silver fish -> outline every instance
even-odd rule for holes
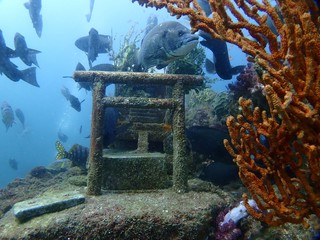
[[[7,132],[10,126],[11,128],[14,122],[14,114],[12,108],[8,103],[4,101],[1,106],[2,121],[6,127],[6,130]]]

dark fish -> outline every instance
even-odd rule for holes
[[[14,39],[15,50],[16,56],[20,58],[26,65],[30,66],[33,64],[39,67],[36,57],[36,54],[40,53],[40,51],[33,49],[28,48],[24,37],[20,33],[16,33]]]
[[[74,144],[68,152],[65,149],[62,144],[58,141],[57,141],[55,145],[58,152],[56,156],[56,159],[59,160],[63,159],[67,159],[71,160],[74,166],[78,166],[82,168],[85,168],[89,154],[89,148],[83,146],[78,144]]]
[[[39,38],[40,36],[41,38],[42,31],[42,27],[43,25],[42,20],[42,16],[40,13],[42,5],[41,4],[41,0],[29,0],[29,2],[27,2],[23,5],[27,8],[34,27]]]
[[[9,166],[14,170],[18,170],[18,161],[17,163],[16,159],[9,159],[8,163],[9,161]]]
[[[80,125],[79,132],[81,135],[82,131],[82,125]]]
[[[6,127],[6,130],[7,132],[10,126],[11,128],[14,122],[14,114],[12,108],[8,103],[4,101],[1,106],[2,121]]]
[[[87,21],[90,22],[91,18],[94,5],[94,0],[90,0],[90,10],[88,14],[86,16]]]
[[[39,87],[39,84],[37,83],[36,76],[36,69],[37,68],[33,67],[23,70],[19,70],[15,64],[10,61],[9,57],[15,57],[15,52],[11,49],[6,47],[4,39],[2,33],[1,29],[0,31],[0,74],[4,73],[10,80],[15,81],[15,82],[20,80],[21,79],[34,86]]]
[[[0,73],[4,73],[9,79],[16,82],[20,80],[21,79],[30,84],[34,86],[39,87],[39,84],[37,83],[36,76],[36,67],[33,67],[22,70],[19,70],[16,65],[9,60],[10,59],[5,59],[0,57]]]
[[[81,50],[87,53],[87,55],[89,63],[90,69],[92,66],[92,62],[95,61],[99,53],[106,53],[112,50],[112,40],[111,36],[99,34],[97,30],[93,28],[91,28],[89,32],[89,36],[82,37],[76,40],[75,45]]]
[[[97,64],[99,65],[91,66],[93,67],[88,70],[90,71],[116,71],[116,69],[114,65],[110,64]],[[92,89],[92,83],[90,82],[78,82],[79,86],[79,90],[83,88],[88,91],[91,91]],[[79,62],[76,67],[76,71],[86,71],[85,67]]]
[[[71,94],[68,88],[65,87],[61,89],[61,91],[63,95],[70,103],[72,108],[73,108],[77,111],[80,112],[81,110],[81,104],[84,100],[83,100],[80,102],[78,98]]]
[[[199,31],[199,35],[205,40],[200,41],[200,44],[207,48],[211,50],[214,55],[214,68],[219,77],[225,80],[229,80],[232,79],[232,76],[240,73],[245,67],[245,65],[241,65],[233,67],[231,66],[226,42],[216,39],[212,38],[209,34],[202,31]],[[211,60],[206,60],[206,65],[208,68],[209,64],[207,62]],[[207,67],[208,72],[211,72],[210,69],[209,70]]]
[[[18,118],[22,125],[23,129],[25,129],[25,118],[23,113],[21,109],[17,108],[15,111],[16,117]]]
[[[198,43],[198,36],[191,33],[190,30],[178,22],[172,21],[168,21],[157,25],[150,30],[145,36],[142,41],[140,50],[138,54],[138,65],[142,66],[143,70],[146,70],[151,67],[155,66],[159,69],[166,67],[169,63],[175,60],[183,57],[189,53]]]
[[[63,142],[63,143],[67,142],[68,138],[69,137],[60,130],[62,129],[59,129],[58,134],[58,136],[59,140]]]
[[[80,112],[81,110],[81,103],[85,101],[85,99],[80,102],[78,98],[73,95],[70,95],[69,100],[70,103],[72,108],[73,108],[77,111]]]

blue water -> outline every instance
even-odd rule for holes
[[[37,68],[37,79],[40,89],[21,81],[17,82],[10,81],[5,75],[0,75],[0,103],[7,101],[14,109],[19,108],[25,113],[27,133],[23,133],[21,123],[16,118],[16,124],[6,132],[4,124],[0,121],[0,187],[4,186],[17,177],[23,178],[33,167],[41,165],[45,166],[55,161],[56,150],[55,143],[59,129],[69,137],[68,142],[64,145],[68,150],[75,142],[89,147],[89,141],[86,137],[90,130],[91,100],[91,92],[78,91],[77,84],[71,79],[62,78],[62,76],[71,76],[78,62],[81,62],[88,69],[88,63],[85,53],[76,48],[74,43],[77,38],[87,35],[92,26],[102,34],[114,35],[114,51],[117,52],[124,37],[132,27],[142,35],[148,16],[152,13],[156,13],[160,22],[175,19],[168,14],[165,9],[158,11],[154,9],[142,7],[130,0],[120,0],[114,1],[96,0],[93,11],[91,20],[88,24],[85,16],[89,11],[89,0],[42,0],[43,31],[40,39],[34,29],[28,12],[24,5],[25,0],[1,0],[0,5],[0,27],[8,47],[14,48],[13,40],[16,32],[21,33],[25,38],[29,48],[40,50],[42,53],[38,54],[37,58],[40,68]],[[68,87],[72,93],[81,100],[86,99],[83,103],[81,112],[75,111],[61,94],[61,88],[64,86]],[[233,45],[230,49],[231,65],[243,64],[245,60],[244,54]],[[231,81],[220,81],[212,86],[217,91],[225,91],[225,85]],[[17,171],[10,168],[8,161],[12,157],[18,161],[19,167]],[[106,54],[101,54],[93,65],[110,61]],[[11,60],[21,69],[27,68],[19,58]],[[185,18],[180,21],[187,25],[189,21]],[[112,89],[108,89],[107,94],[112,95]],[[82,124],[82,134],[79,133],[79,129]],[[213,79],[218,76],[212,75]]]

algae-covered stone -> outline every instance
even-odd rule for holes
[[[44,215],[42,214],[58,211],[75,206],[84,202],[85,198],[83,195],[76,192],[67,192],[35,198],[20,202],[16,203],[13,207],[13,211],[15,216],[18,220],[22,222],[30,219],[37,216]]]
[[[68,182],[73,185],[76,186],[86,186],[87,184],[87,176],[83,175],[80,175],[76,176],[72,176],[68,178]]]
[[[165,158],[165,154],[159,153],[105,153],[104,158],[103,188],[109,190],[131,190],[154,189],[158,189],[165,188],[169,187]]]

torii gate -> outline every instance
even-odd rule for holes
[[[173,109],[173,122],[172,126],[173,130],[173,189],[177,192],[181,193],[186,192],[188,187],[187,182],[187,177],[188,173],[187,166],[187,155],[185,129],[185,95],[186,89],[194,88],[203,84],[204,80],[202,76],[191,75],[169,74],[149,73],[127,72],[75,71],[73,77],[76,82],[93,82],[93,93],[92,114],[91,133],[87,190],[88,195],[101,195],[102,179],[103,153],[103,138],[102,134],[104,111],[105,107],[111,106],[116,107],[127,107]],[[172,97],[163,99],[155,98],[129,97],[106,97],[105,92],[106,84],[155,84],[173,86]]]

